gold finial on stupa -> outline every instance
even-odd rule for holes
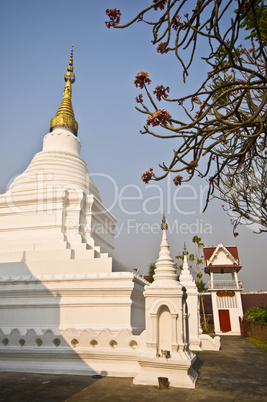
[[[76,122],[71,100],[72,92],[72,85],[75,81],[75,75],[73,72],[73,44],[72,47],[68,66],[66,74],[65,72],[64,79],[66,83],[63,94],[63,99],[57,112],[55,116],[51,119],[50,124],[50,132],[52,132],[54,128],[59,127],[66,127],[71,130],[73,134],[77,136],[78,127],[78,123]]]
[[[164,230],[164,229],[167,230],[168,228],[168,224],[166,223],[165,212],[163,212],[163,216],[162,220],[161,229]]]
[[[184,249],[183,247],[184,252],[183,250],[183,255],[188,255],[188,253],[186,249],[186,245],[184,242]]]

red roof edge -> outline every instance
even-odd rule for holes
[[[214,247],[213,246],[211,247],[204,247],[203,250],[205,261],[207,267],[207,261],[210,259],[217,247],[218,246]],[[237,246],[225,246],[225,247],[233,257],[235,259],[240,263],[239,258]]]

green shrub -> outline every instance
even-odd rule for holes
[[[245,339],[252,343],[264,350],[267,351],[267,343],[264,343],[262,342],[257,339],[250,337],[248,337]]]
[[[256,322],[267,323],[267,304],[265,307],[262,303],[259,307],[254,307],[248,310],[247,311],[244,315],[244,317],[254,319],[252,320]]]

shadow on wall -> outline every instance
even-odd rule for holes
[[[60,310],[61,296],[59,292],[60,288],[60,281],[55,282],[52,277],[50,290],[42,283],[42,277],[38,278],[31,273],[26,260],[24,251],[22,260],[16,263],[0,263],[0,371],[11,371],[41,373],[85,374],[96,375],[100,373],[91,368],[79,355],[75,350],[79,343],[74,333],[69,332],[67,337],[59,331],[60,321]],[[87,348],[94,348],[94,342],[87,344]],[[101,371],[102,376],[108,375],[106,371]]]
[[[132,332],[137,335],[141,335],[141,334],[144,330],[146,328],[144,306],[144,300],[140,298],[140,294],[138,294],[134,289],[131,294],[132,303],[130,317],[130,324],[132,328]]]

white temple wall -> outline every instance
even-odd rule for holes
[[[91,211],[85,215],[82,208],[86,208],[85,204],[88,202],[84,197],[84,193],[81,193],[79,203],[77,200],[77,193],[74,194],[73,206],[69,206],[69,200],[72,195],[68,192],[65,196],[65,200],[61,195],[54,202],[48,211],[47,206],[40,208],[40,212],[28,212],[38,209],[32,200],[28,210],[26,210],[16,207],[17,213],[6,213],[2,208],[0,215],[1,226],[0,233],[0,251],[19,250],[24,251],[42,248],[46,245],[48,249],[57,248],[73,248],[77,249],[77,244],[85,243],[87,239],[88,246],[85,244],[79,249],[89,249],[93,239],[93,245],[99,245],[103,251],[113,252],[113,231],[116,221],[108,214],[92,213]],[[70,244],[64,243],[64,239],[69,241]],[[65,233],[66,238],[62,237]],[[104,216],[106,221],[102,220]],[[57,203],[57,208],[54,207]],[[51,243],[49,248],[49,242]]]
[[[87,209],[86,220],[86,228],[88,235],[95,240],[95,244],[100,246],[104,252],[112,252],[114,249],[114,231],[116,227],[116,220],[103,206],[97,198],[92,195],[88,196],[88,201],[89,209]]]
[[[136,358],[145,348],[145,331],[140,335],[133,335],[125,329],[121,329],[119,332],[115,333],[109,329],[105,329],[97,333],[92,329],[87,328],[80,333],[73,329],[67,329],[61,333],[55,330],[48,330],[44,332],[32,329],[28,330],[23,330],[15,329],[10,332],[0,330],[0,370],[24,372],[69,374],[74,375],[87,375],[100,374],[104,376],[127,377],[133,377],[139,372],[140,368]]]
[[[47,134],[44,139],[44,150],[36,154],[28,168],[19,176],[15,179],[7,193],[0,196],[0,221],[1,225],[0,232],[0,238],[5,244],[13,240],[14,243],[32,243],[44,242],[44,238],[48,238],[60,232],[66,235],[70,243],[78,244],[84,242],[94,240],[94,246],[100,246],[103,252],[112,252],[114,248],[114,230],[116,226],[116,220],[104,207],[97,189],[90,177],[85,163],[79,156],[79,140],[65,129],[56,129],[53,133]]]
[[[107,274],[112,272],[112,258],[107,256],[103,258],[81,259],[78,260],[70,259],[71,254],[71,250],[53,250],[57,256],[57,260],[50,260],[49,258],[45,261],[35,259],[34,256],[46,255],[47,250],[42,251],[24,252],[18,253],[19,257],[18,262],[14,262],[14,252],[9,253],[11,260],[13,257],[13,262],[2,262],[0,266],[1,275],[4,281],[10,277],[16,280],[16,277],[24,276],[28,277],[35,276],[40,279],[41,282],[46,281],[47,276],[51,276],[53,278],[58,278],[58,280],[64,279],[63,275],[67,276],[70,275],[74,276],[81,274],[85,277],[91,273],[98,274]],[[60,258],[62,251],[70,253],[66,256],[70,257],[67,259],[65,254],[61,260]]]
[[[21,269],[20,276],[11,278],[2,276],[0,284],[0,317],[1,327],[13,329],[27,327],[49,329],[54,328],[65,329],[70,327],[80,330],[90,327],[99,330],[107,327],[116,332],[122,328],[126,328],[136,334],[141,333],[145,327],[144,299],[141,289],[140,279],[129,273],[77,274],[56,274],[40,276],[40,280],[33,276],[25,263],[24,271],[25,277],[21,276]]]
[[[219,334],[230,335],[241,335],[240,325],[239,321],[239,317],[243,317],[243,311],[241,297],[241,292],[235,291],[235,297],[225,297],[225,298],[217,296],[216,292],[211,292],[212,304],[214,324],[214,330],[216,334],[221,335]],[[221,327],[219,314],[219,310],[228,310],[230,317],[231,331],[223,332],[221,331]]]
[[[55,117],[50,122],[50,132],[43,138],[43,150],[35,155],[27,169],[15,179],[6,193],[0,196],[0,370],[24,371],[77,374],[96,374],[126,376],[135,376],[139,369],[137,355],[145,346],[142,336],[145,326],[145,303],[143,290],[147,282],[134,274],[129,268],[114,256],[114,231],[117,220],[105,209],[97,188],[89,175],[86,163],[80,157],[80,141],[76,136],[78,127],[71,103],[71,84],[74,78],[71,54],[68,70],[64,77],[66,81],[62,102]]]

